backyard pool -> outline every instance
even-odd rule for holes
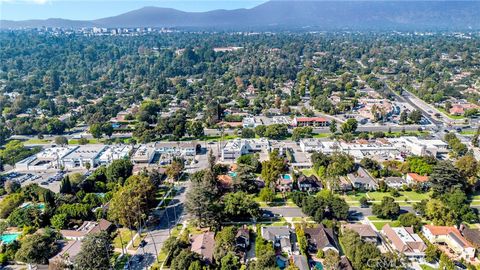
[[[291,175],[287,174],[285,174],[281,177],[285,180],[291,180]]]
[[[9,244],[16,240],[19,237],[21,233],[5,233],[0,236],[1,242],[4,244]]]
[[[320,262],[316,262],[315,265],[315,269],[318,270],[323,270],[324,269],[322,263]]]
[[[228,175],[232,177],[236,177],[237,175],[237,173],[235,172],[229,172]]]

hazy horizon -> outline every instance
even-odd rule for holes
[[[218,9],[228,9],[251,8],[267,1],[265,0],[236,0],[232,1],[218,0],[203,0],[199,1],[187,0],[171,0],[167,1],[159,0],[141,1],[119,0],[86,1],[58,0],[0,0],[0,20],[24,20],[39,19],[58,18],[76,20],[92,20],[116,15],[147,6],[152,6],[170,8],[191,12],[200,12]]]

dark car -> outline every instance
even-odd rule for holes
[[[142,240],[139,245],[139,247],[143,247],[146,246],[147,242],[144,240]]]

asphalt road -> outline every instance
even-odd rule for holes
[[[157,211],[153,214],[160,221],[148,230],[145,240],[146,244],[143,248],[138,248],[136,254],[131,258],[130,267],[129,269],[137,270],[142,269],[147,269],[156,262],[156,257],[163,245],[170,235],[172,229],[186,218],[184,208],[184,204],[187,191],[190,186],[190,181],[180,186],[176,195],[165,210]],[[141,257],[141,261],[136,259]]]
[[[263,207],[262,209],[268,212],[290,218],[297,217],[304,217],[306,216],[299,207],[292,207]],[[349,214],[352,219],[362,219],[363,217],[372,216],[373,214],[371,208],[367,208],[355,207],[351,206],[349,212]],[[414,212],[412,206],[401,206],[401,212],[403,213],[410,212]]]

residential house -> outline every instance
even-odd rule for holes
[[[476,248],[480,248],[480,230],[475,228],[476,229],[469,228],[463,224],[460,227],[460,231],[466,240],[470,243]]]
[[[351,183],[348,179],[348,178],[344,176],[340,176],[337,183],[335,183],[335,186],[331,186],[331,182],[327,182],[328,188],[331,190],[337,191],[346,192],[353,190],[352,184]]]
[[[374,190],[378,189],[378,185],[374,178],[363,168],[359,167],[357,171],[358,172],[348,174],[347,177],[350,181],[355,189],[364,190]]]
[[[68,241],[60,242],[61,248],[60,252],[53,257],[49,259],[49,265],[55,265],[60,262],[62,262],[67,265],[73,265],[75,259],[78,254],[80,253],[81,249],[82,242],[77,240],[72,240]]]
[[[294,230],[286,226],[267,226],[261,228],[261,234],[264,239],[273,243],[274,248],[282,251],[288,254],[292,254],[294,250],[294,244],[296,241],[296,236]]]
[[[371,225],[363,224],[353,224],[349,223],[349,224],[342,225],[342,231],[349,230],[351,230],[357,233],[358,233],[362,240],[366,241],[367,242],[371,242],[376,244],[379,242],[379,238],[377,232],[373,229]]]
[[[475,249],[472,244],[467,241],[462,235],[458,229],[454,227],[445,226],[441,226],[425,225],[422,229],[423,234],[431,243],[438,244],[443,244],[447,245],[454,255],[458,256],[459,258],[463,258],[467,260],[473,260],[475,257]]]
[[[50,259],[49,260],[49,264],[54,264],[58,261],[62,261],[64,263],[68,265],[72,265],[76,256],[77,256],[81,249],[82,241],[87,235],[94,233],[98,233],[102,231],[110,232],[113,226],[110,222],[104,219],[100,219],[99,221],[85,221],[78,229],[74,230],[61,230],[60,232],[67,241],[61,243],[62,248],[60,252]]]
[[[213,263],[213,255],[215,243],[214,235],[215,236],[214,232],[209,231],[196,236],[191,239],[191,251],[195,253],[199,254],[204,261],[209,264]]]
[[[324,253],[328,250],[332,250],[339,253],[339,250],[336,238],[336,236],[331,228],[326,228],[322,223],[318,227],[312,228],[305,228],[304,230],[306,238],[308,242],[308,249],[309,253],[316,254],[321,249]]]
[[[292,125],[295,127],[311,126],[314,127],[324,127],[328,126],[329,122],[328,119],[321,117],[295,117]]]
[[[411,183],[406,178],[398,177],[386,177],[384,180],[385,183],[388,187],[398,189],[408,185]]]
[[[278,180],[278,184],[276,188],[278,190],[282,192],[287,192],[292,190],[293,185],[293,181],[292,176],[288,174],[283,174],[285,175],[281,175]]]
[[[338,268],[340,270],[353,270],[353,267],[351,263],[346,256],[341,256]]]
[[[83,223],[78,229],[74,230],[60,230],[60,232],[64,238],[68,239],[69,240],[80,240],[84,239],[86,235],[93,233],[97,233],[101,231],[109,231],[112,227],[112,223],[104,219],[100,219],[97,223],[97,221],[84,221]]]
[[[235,240],[237,248],[242,251],[247,251],[250,245],[250,233],[248,229],[246,228],[240,228],[237,232]]]
[[[427,186],[429,185],[429,177],[427,176],[423,176],[416,173],[407,173],[405,176],[405,180],[408,182],[416,185]]]
[[[304,255],[292,255],[292,260],[295,266],[300,270],[310,270],[310,267],[306,256]]]
[[[297,182],[298,188],[300,191],[309,192],[316,192],[322,189],[323,187],[322,183],[318,180],[316,176],[314,175],[308,176],[302,175],[297,178]]]
[[[419,236],[419,235],[414,233],[413,227],[392,227],[387,222],[382,229],[382,233],[390,243],[393,248],[399,253],[404,255],[411,260],[418,261],[423,261],[425,256],[425,251],[427,246],[424,242]]]

